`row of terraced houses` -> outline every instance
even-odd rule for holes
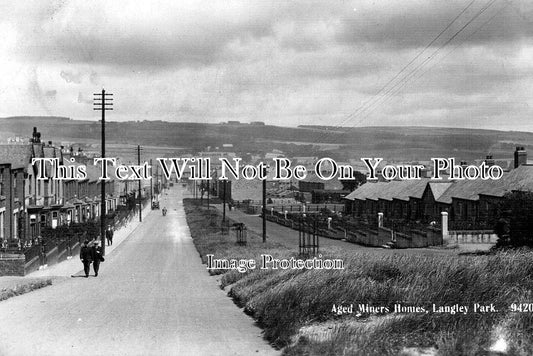
[[[442,213],[447,212],[451,229],[492,228],[498,217],[498,204],[506,193],[513,191],[533,191],[533,165],[528,164],[527,153],[523,147],[517,147],[514,153],[514,167],[508,172],[499,180],[447,180],[437,181],[430,178],[423,178],[419,180],[413,180],[367,183],[363,185],[345,197],[347,212],[355,217],[374,216],[381,212],[386,219],[405,221],[419,221],[425,223],[433,221],[440,222]],[[489,155],[485,163],[490,166],[495,163]]]
[[[39,236],[43,226],[55,227],[71,223],[84,222],[90,219],[98,218],[101,214],[100,210],[101,202],[100,196],[101,184],[106,184],[106,213],[116,209],[119,202],[121,189],[116,179],[105,181],[99,180],[100,173],[97,168],[87,163],[87,158],[70,149],[55,146],[50,142],[41,142],[40,134],[35,127],[31,139],[0,145],[0,241],[2,250],[12,250],[19,249],[29,244]],[[83,180],[73,179],[57,180],[49,178],[43,180],[37,179],[39,172],[39,164],[32,165],[33,158],[57,158],[60,165],[69,166],[82,164],[87,166],[87,178]],[[46,176],[51,177],[51,172],[47,171]],[[47,170],[52,168],[46,164]]]

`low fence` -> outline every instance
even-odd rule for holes
[[[396,229],[383,226],[379,228],[378,219],[369,217],[362,219],[356,220],[350,217],[340,217],[337,215],[327,215],[314,212],[306,212],[307,217],[316,221],[317,227],[317,234],[324,237],[335,239],[344,239],[347,241],[368,246],[385,246],[393,248],[418,248],[439,245],[443,244],[442,232],[440,228],[431,226],[424,227],[420,224],[407,227],[403,225],[401,229]],[[299,228],[299,220],[303,213],[295,212],[285,212],[271,211],[266,214],[267,221],[268,220],[296,230]]]
[[[495,244],[498,239],[497,233],[496,235],[493,230],[450,230],[448,233],[448,243],[467,244]]]
[[[10,252],[9,254],[0,254],[0,276],[17,275],[22,276],[37,270],[43,266],[56,264],[78,254],[82,243],[82,233],[77,233],[70,231],[68,236],[59,236],[59,238],[39,239],[28,241],[26,245]],[[137,211],[130,211],[129,214],[117,219],[110,223],[116,231],[131,222]],[[143,202],[143,207],[147,207],[148,199]]]
[[[442,223],[436,222],[425,224],[418,222],[385,219],[379,214],[375,216],[365,216],[358,218],[336,214],[323,214],[323,210],[313,211],[306,210],[305,214],[309,217],[316,219],[318,227],[318,235],[335,239],[345,239],[351,242],[369,246],[386,246],[394,248],[417,248],[442,245],[446,243],[469,244],[495,244],[498,238],[492,229],[459,229],[451,230],[447,233],[442,231]],[[298,219],[305,213],[301,210],[269,210],[266,214],[267,220],[298,230]],[[324,206],[322,203],[317,206]]]
[[[290,213],[319,213],[325,209],[334,213],[344,213],[345,206],[342,204],[325,204],[296,204],[282,205],[267,204],[266,207],[267,212],[271,212],[272,210],[283,213],[286,211]],[[235,207],[248,214],[261,214],[262,205],[258,204],[236,203]]]
[[[45,265],[52,265],[67,259],[68,257],[76,255],[79,251],[80,243],[79,239],[65,239],[57,242],[51,241],[44,243],[40,242],[27,247],[22,251],[17,253],[6,255],[0,255],[0,276],[23,276],[36,270]]]

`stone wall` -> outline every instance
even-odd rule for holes
[[[25,255],[13,255],[0,255],[0,276],[24,276],[25,270],[24,271],[25,261]]]

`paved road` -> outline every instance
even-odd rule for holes
[[[163,197],[162,205],[170,210],[165,218],[157,210],[145,217],[144,222],[120,245],[105,259],[98,277],[69,278],[52,286],[0,302],[0,355],[272,355],[279,354],[262,339],[260,330],[219,288],[214,278],[209,276],[194,247],[186,224],[179,190],[175,189]],[[77,275],[81,275],[80,267],[76,269]]]

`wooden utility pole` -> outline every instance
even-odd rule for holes
[[[139,213],[139,221],[142,222],[142,203],[141,184],[141,180],[139,180],[138,185],[138,195]],[[139,145],[138,144],[137,151],[138,164],[140,167],[140,156],[141,146]]]
[[[153,179],[152,175],[153,175],[151,171],[150,186],[150,204],[154,203],[153,202]],[[150,159],[150,167],[152,167],[152,159]],[[151,208],[151,205],[150,206]]]
[[[223,217],[222,221],[223,223],[225,222],[226,212],[226,180],[223,180]]]
[[[263,239],[263,243],[266,243],[266,210],[267,212],[266,205],[266,174],[264,180],[263,178],[262,187],[262,199],[263,203],[262,216]]]
[[[113,94],[110,93],[106,93],[104,89],[102,89],[101,93],[95,93],[93,100],[93,110],[97,111],[101,111],[101,158],[105,158],[105,111],[113,111]],[[106,207],[105,180],[101,180],[101,195],[100,218],[100,235],[101,241],[102,255],[105,255],[105,243],[106,221]]]

